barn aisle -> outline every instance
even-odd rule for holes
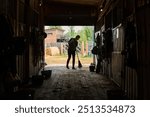
[[[65,66],[50,66],[46,67],[47,71],[48,69],[52,70],[52,74],[50,79],[44,80],[44,82],[42,86],[36,90],[34,98],[36,100],[103,100],[108,99],[107,96],[107,91],[110,90],[115,90],[118,88],[112,81],[101,75],[94,72],[89,72],[88,67],[84,67],[81,69],[71,70],[73,69],[66,69]]]

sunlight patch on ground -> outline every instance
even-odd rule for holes
[[[55,66],[59,65],[63,65],[62,66],[66,64],[67,58],[67,56],[63,55],[65,56],[47,56],[45,57],[45,61],[47,64],[48,65],[54,65],[52,66],[56,65]],[[91,57],[80,57],[80,60],[83,65],[89,65],[93,62],[93,58]],[[78,60],[76,57],[76,66],[78,64]],[[70,61],[70,65],[72,65],[72,58]]]

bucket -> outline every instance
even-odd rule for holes
[[[41,71],[42,76],[46,79],[50,78],[52,73],[52,70],[43,70],[45,71]]]
[[[95,65],[90,65],[89,68],[90,72],[94,72],[95,70]]]

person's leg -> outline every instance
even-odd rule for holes
[[[68,51],[68,57],[66,65],[66,66],[69,70],[69,62],[71,58],[71,53],[72,52]]]
[[[72,55],[72,69],[75,69],[75,52],[73,52]]]

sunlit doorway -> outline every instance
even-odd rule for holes
[[[45,61],[47,65],[55,66],[59,66],[61,65],[65,66],[66,65],[67,55],[67,46],[69,39],[73,38],[77,35],[80,35],[80,40],[78,41],[78,45],[76,53],[78,53],[79,57],[80,60],[83,66],[89,66],[93,61],[93,56],[91,52],[92,46],[93,48],[94,32],[94,26],[45,26],[45,32],[47,33],[47,37],[45,40]],[[77,55],[76,57],[76,65],[74,66],[77,66],[78,62]],[[70,65],[72,64],[71,59],[70,64]]]

